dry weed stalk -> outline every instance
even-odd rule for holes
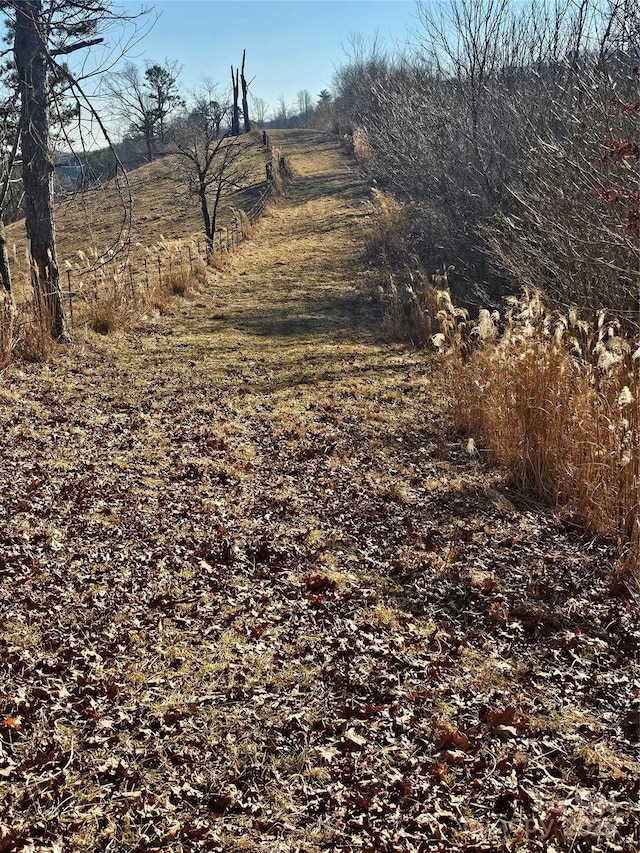
[[[191,275],[193,280],[198,284],[202,284],[206,281],[208,272],[206,262],[199,256],[191,259]]]

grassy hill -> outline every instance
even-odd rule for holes
[[[70,196],[56,205],[56,228],[58,243],[58,258],[61,268],[83,269],[105,254],[121,237],[129,239],[129,250],[124,259],[138,269],[142,258],[162,241],[204,242],[199,200],[189,193],[181,161],[176,155],[164,155],[155,161],[131,171],[126,180],[112,181]],[[232,219],[234,210],[249,210],[265,188],[265,154],[259,134],[252,134],[247,154],[247,181],[245,190],[232,193],[223,199],[220,211],[220,226],[225,226]],[[23,220],[6,227],[8,246],[13,248],[13,273],[19,298],[31,290],[26,287],[26,239]],[[129,215],[131,205],[131,232],[125,231]]]

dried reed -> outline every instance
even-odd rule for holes
[[[467,360],[460,358],[460,369],[454,372],[457,419],[493,459],[510,470],[515,484],[521,492],[567,508],[592,532],[618,536],[622,567],[637,571],[640,558],[640,388],[639,365],[640,352],[629,331],[622,335],[620,322],[601,313],[592,323],[584,322],[574,310],[564,316],[547,311],[537,294],[529,293],[519,300],[513,299],[504,319],[481,312],[478,322],[464,329],[459,341],[472,337],[477,342]]]

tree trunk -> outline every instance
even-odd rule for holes
[[[0,283],[6,292],[11,293],[12,289],[11,280],[11,273],[8,256],[5,232],[4,223],[0,216]]]
[[[201,182],[198,191],[205,230],[206,239],[208,254],[214,251],[214,241],[215,233],[212,228],[207,199],[207,188],[205,183]]]
[[[49,131],[49,76],[46,49],[45,25],[42,19],[42,0],[24,0],[16,5],[16,22],[14,52],[21,98],[21,119],[23,172],[23,182],[25,201],[25,219],[31,266],[32,283],[37,297],[43,309],[52,337],[59,341],[68,340],[57,259],[53,210],[53,183],[54,167],[50,156]]]
[[[232,126],[231,132],[233,136],[240,136],[239,115],[239,107],[238,103],[239,91],[239,78],[238,80],[239,73],[237,69],[235,71],[232,65],[231,70],[233,94],[233,103]]]
[[[217,186],[213,204],[212,209],[212,233],[215,233],[215,230],[217,222],[217,217],[219,205],[222,193],[222,181],[219,181]]]
[[[249,115],[248,100],[248,85],[244,73],[246,52],[246,48],[243,52],[241,72],[242,98],[242,103],[244,122],[244,132],[248,134],[251,130],[251,127]]]
[[[145,138],[147,153],[147,159],[149,163],[153,161],[153,133],[151,129],[145,127]]]

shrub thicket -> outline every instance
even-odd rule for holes
[[[459,294],[486,301],[525,285],[540,290],[557,302],[638,312],[640,284],[640,158],[637,137],[640,108],[640,32],[636,8],[615,1],[574,3],[540,0],[524,5],[507,0],[447,0],[439,6],[420,5],[417,47],[401,56],[387,56],[376,46],[356,46],[347,65],[338,72],[336,108],[342,131],[355,135],[361,162],[380,186],[412,205],[412,249],[430,272],[449,264],[456,268],[450,281]]]

